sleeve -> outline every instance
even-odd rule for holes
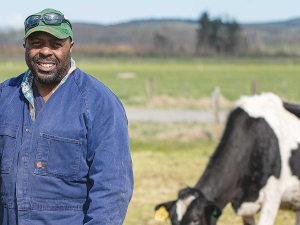
[[[3,83],[0,83],[0,98],[1,100],[3,86]]]
[[[124,109],[116,100],[112,107],[101,107],[101,110],[94,117],[92,124],[91,135],[87,138],[88,142],[88,151],[93,152],[90,157],[89,179],[91,186],[88,193],[88,198],[89,206],[87,210],[85,221],[87,225],[122,225],[127,211],[128,205],[131,199],[133,191],[133,181],[132,162],[130,152],[127,121]]]

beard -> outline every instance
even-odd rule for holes
[[[28,66],[28,67],[32,73],[34,79],[41,84],[46,85],[55,85],[59,84],[62,79],[66,76],[70,68],[71,55],[70,51],[63,57],[60,60],[54,56],[48,57],[44,57],[39,54],[35,55],[34,57],[30,57],[29,51],[26,50],[25,55],[26,62]],[[50,71],[44,71],[39,68],[38,63],[54,63],[55,65],[54,69]]]

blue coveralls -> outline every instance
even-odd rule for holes
[[[6,81],[0,84],[0,181],[1,187],[0,224],[7,225],[71,225],[90,224],[105,225],[109,224],[116,225],[122,224],[132,195],[133,185],[132,163],[129,148],[127,120],[123,106],[114,94],[104,85],[94,78],[77,68],[68,78],[64,84],[55,91],[37,115],[35,122],[31,120],[28,104],[21,90],[21,84],[24,74]]]

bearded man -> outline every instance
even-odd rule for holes
[[[0,224],[7,225],[42,225],[46,224],[57,225],[77,225],[81,224],[114,225],[122,224],[132,195],[133,185],[132,163],[129,148],[127,120],[123,106],[116,96],[105,86],[99,81],[77,68],[75,62],[70,56],[74,45],[71,22],[60,12],[53,9],[46,9],[28,17],[25,21],[25,57],[29,70],[15,78],[10,79],[0,84],[0,181],[1,187]]]

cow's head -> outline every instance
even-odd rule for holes
[[[221,210],[212,202],[206,199],[204,195],[198,190],[193,188],[185,188],[180,191],[179,195],[177,200],[164,203],[160,204],[155,207],[156,212],[158,213],[161,211],[167,215],[168,215],[173,225],[212,225],[216,224],[217,219],[221,214]]]

